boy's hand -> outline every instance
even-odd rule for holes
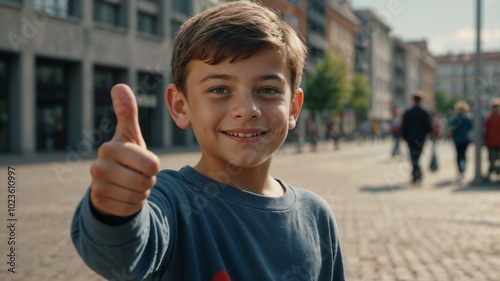
[[[138,120],[138,109],[135,97],[129,86],[123,84],[119,84],[112,87],[111,94],[113,105],[117,119],[117,125],[115,133],[112,139],[101,146],[98,151],[98,156],[90,168],[92,179],[90,198],[92,206],[103,214],[123,217],[133,215],[141,209],[150,193],[150,189],[155,185],[157,173],[160,165],[158,157],[146,148],[145,142],[142,136]]]

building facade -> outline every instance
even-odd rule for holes
[[[477,94],[477,90],[475,78],[475,54],[471,53],[464,53],[462,54],[448,54],[435,57],[437,63],[436,70],[436,81],[435,85],[436,91],[443,91],[453,96],[464,98],[472,97]],[[479,86],[483,89],[482,93],[488,101],[492,98],[500,96],[500,52],[495,52],[484,52],[482,55],[482,66]]]
[[[437,64],[435,59],[430,53],[428,49],[426,40],[421,40],[419,41],[406,42],[406,44],[413,46],[417,48],[419,52],[420,76],[420,82],[419,89],[424,93],[423,106],[432,111],[435,110],[435,71]]]
[[[417,47],[407,44],[398,38],[393,37],[393,61],[392,88],[393,86],[392,107],[393,110],[403,110],[411,104],[411,94],[421,88],[421,73],[422,73],[420,61],[420,52]]]
[[[390,35],[390,28],[384,23],[370,10],[355,10],[354,12],[361,22],[361,26],[355,39],[355,44],[358,58],[356,60],[357,70],[369,77],[371,90],[370,103],[369,118],[373,120],[382,121],[389,121],[391,117],[392,87],[392,64],[393,44]]]
[[[194,13],[219,1],[109,0],[36,0],[32,1],[10,0],[0,0],[0,25],[8,34],[0,38],[0,115],[0,150],[4,152],[21,152],[25,153],[68,149],[90,144],[94,147],[111,138],[116,123],[109,93],[110,88],[117,83],[126,83],[132,87],[137,96],[141,126],[145,140],[151,146],[164,147],[196,143],[191,132],[178,129],[173,122],[164,103],[164,90],[169,81],[170,58],[172,41],[182,22]]]
[[[347,62],[349,79],[350,81],[352,79],[354,72],[355,56],[354,39],[356,35],[358,26],[360,25],[358,18],[354,15],[349,1],[335,0],[328,0],[326,33],[327,47],[327,52],[338,54],[342,54]]]

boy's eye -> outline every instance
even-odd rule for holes
[[[271,95],[279,93],[280,92],[276,89],[267,87],[266,88],[262,88],[257,92],[260,93],[267,95]]]
[[[229,92],[227,88],[221,87],[216,87],[218,88],[214,88],[210,89],[210,92],[218,95],[227,94]]]

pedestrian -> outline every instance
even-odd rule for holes
[[[421,105],[423,98],[423,92],[417,90],[412,96],[413,106],[405,111],[403,118],[401,131],[403,139],[406,141],[409,149],[410,159],[412,166],[412,183],[417,183],[421,182],[423,175],[419,163],[420,158],[427,136],[431,131],[431,121],[429,113]]]
[[[286,139],[289,130],[295,128],[303,102],[304,93],[299,87],[306,56],[306,47],[295,31],[271,10],[249,1],[233,1],[210,8],[186,21],[180,29],[173,45],[172,64],[172,83],[167,86],[165,100],[175,123],[182,129],[192,128],[202,151],[198,164],[175,170],[162,170],[157,156],[147,149],[139,128],[137,104],[131,89],[122,83],[112,88],[111,94],[118,121],[114,138],[99,148],[97,159],[91,166],[92,181],[89,189],[76,209],[72,225],[72,240],[83,260],[89,267],[108,280],[119,274],[138,280],[290,280],[306,278],[310,280],[345,280],[336,224],[332,210],[325,200],[310,191],[294,187],[270,175],[272,156]]]
[[[485,178],[487,180],[489,180],[491,175],[495,172],[497,176],[497,181],[500,181],[500,116],[500,98],[496,98],[491,101],[491,109],[490,113],[484,122],[485,133],[484,138],[484,145],[488,148],[488,153],[489,165],[488,172]]]
[[[463,179],[466,166],[466,152],[467,148],[471,141],[470,135],[472,128],[472,122],[470,118],[466,115],[469,110],[470,106],[465,100],[460,100],[455,103],[455,114],[448,125],[448,130],[452,136],[452,137],[456,152],[456,162],[458,173],[457,180],[460,181]]]
[[[329,123],[327,127],[327,140],[330,139],[334,140],[333,141],[334,148],[335,150],[339,150],[339,143],[341,135],[341,130],[338,124],[334,121],[333,121]]]
[[[311,150],[312,152],[316,152],[317,150],[317,145],[320,137],[318,127],[314,121],[312,120],[314,119],[309,119],[307,124],[307,131],[308,137],[310,144]]]
[[[400,109],[395,109],[393,115],[393,117],[391,123],[391,132],[393,140],[393,145],[392,154],[391,154],[393,158],[400,155],[400,151],[401,131],[401,124],[402,122],[401,117],[401,113]]]

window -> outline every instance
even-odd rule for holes
[[[34,0],[34,7],[35,11],[45,13],[51,16],[67,17],[72,16],[76,16],[76,1],[72,0]]]
[[[126,75],[126,71],[120,69],[97,66],[94,69],[94,104],[94,127],[96,134],[94,137],[93,143],[97,146],[101,145],[102,143],[111,139],[114,133],[112,129],[117,125],[116,117],[113,110],[110,92],[111,89],[116,83],[127,82],[123,79]]]
[[[21,4],[21,0],[4,0],[0,1],[0,2],[4,1],[5,2],[9,2],[17,4]]]
[[[172,21],[171,22],[171,38],[174,39],[175,39],[176,36],[182,24],[183,23],[174,20]]]
[[[142,33],[154,35],[158,34],[157,29],[157,17],[154,15],[149,14],[141,12],[139,12],[138,15],[138,31],[142,32]]]
[[[191,1],[189,0],[176,0],[172,1],[172,7],[174,11],[185,15],[191,15]]]
[[[7,68],[8,68],[8,61],[0,57],[0,85],[3,85],[0,88],[0,151],[4,151],[8,150],[9,146],[8,147],[9,142],[8,138],[9,134],[8,135],[9,121],[9,111],[8,102],[9,80]]]
[[[64,149],[67,143],[67,102],[69,94],[69,64],[64,62],[44,59],[36,59],[36,131],[37,149],[49,151],[55,149],[60,150]]]
[[[119,5],[118,5],[98,0],[94,2],[94,20],[103,23],[114,26],[123,26],[121,25],[119,11],[120,13]]]

